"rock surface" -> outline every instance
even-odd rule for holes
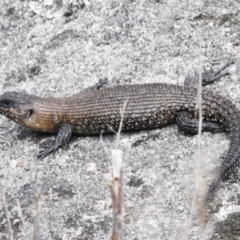
[[[41,96],[64,96],[79,92],[103,79],[108,79],[109,85],[160,82],[183,84],[185,76],[192,71],[201,71],[203,67],[216,68],[230,60],[236,61],[229,69],[231,75],[206,88],[229,98],[240,107],[239,101],[240,85],[239,81],[240,65],[240,4],[238,0],[224,1],[197,1],[155,0],[144,1],[126,0],[121,1],[105,0],[21,1],[9,0],[0,2],[0,80],[1,92],[12,91],[24,91]],[[0,179],[1,189],[0,212],[0,239],[7,239],[86,239],[110,239],[112,226],[112,200],[107,184],[111,175],[111,161],[104,148],[110,149],[116,147],[114,135],[103,136],[103,142],[97,137],[84,137],[74,136],[69,145],[41,161],[36,158],[39,147],[54,137],[29,132],[23,140],[16,137],[24,129],[2,116],[0,122],[1,131],[0,138]],[[124,171],[124,239],[131,240],[154,239],[168,240],[187,239],[227,239],[226,226],[224,232],[214,231],[214,226],[222,226],[230,213],[232,222],[235,216],[237,221],[240,210],[240,187],[236,177],[239,170],[219,190],[206,226],[199,226],[196,213],[190,221],[191,203],[196,175],[197,157],[197,136],[186,136],[179,132],[176,126],[172,125],[162,129],[121,134],[119,148],[123,151]],[[201,162],[204,181],[208,184],[221,163],[220,156],[227,150],[229,141],[226,134],[218,134],[204,133],[201,140],[202,151]],[[239,231],[233,231],[231,239],[239,239]]]

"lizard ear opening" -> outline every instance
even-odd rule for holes
[[[34,110],[32,109],[29,109],[25,110],[23,113],[22,111],[22,116],[26,119],[30,118],[31,116],[34,112]]]
[[[28,113],[29,111],[28,119],[34,112],[34,110],[33,109],[29,109]]]

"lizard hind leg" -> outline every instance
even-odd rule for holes
[[[223,70],[227,68],[227,67],[233,63],[234,62],[229,62],[223,66],[218,70],[214,72],[212,68],[208,71],[207,72],[205,68],[203,73],[202,73],[201,79],[202,77],[202,84],[203,86],[214,83],[217,80],[224,76],[229,75],[229,72],[226,72],[222,73]],[[199,83],[199,73],[195,72],[188,74],[185,79],[184,85],[188,86],[192,86],[197,87]]]
[[[198,133],[199,119],[194,118],[193,114],[189,112],[184,111],[179,113],[176,119],[177,124],[184,133],[196,134]],[[226,132],[226,128],[222,125],[221,124],[209,121],[203,120],[202,125],[202,131],[206,131],[214,133]]]

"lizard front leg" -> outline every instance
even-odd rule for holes
[[[54,153],[55,153],[57,149],[66,144],[69,140],[72,134],[73,128],[72,130],[72,125],[67,123],[63,123],[59,125],[58,133],[56,137],[54,142],[44,149],[40,151],[38,155],[36,156],[40,159],[42,159],[44,158],[49,154],[53,152]]]

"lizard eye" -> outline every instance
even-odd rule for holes
[[[10,107],[12,104],[12,102],[8,100],[4,100],[2,103],[4,107]]]

